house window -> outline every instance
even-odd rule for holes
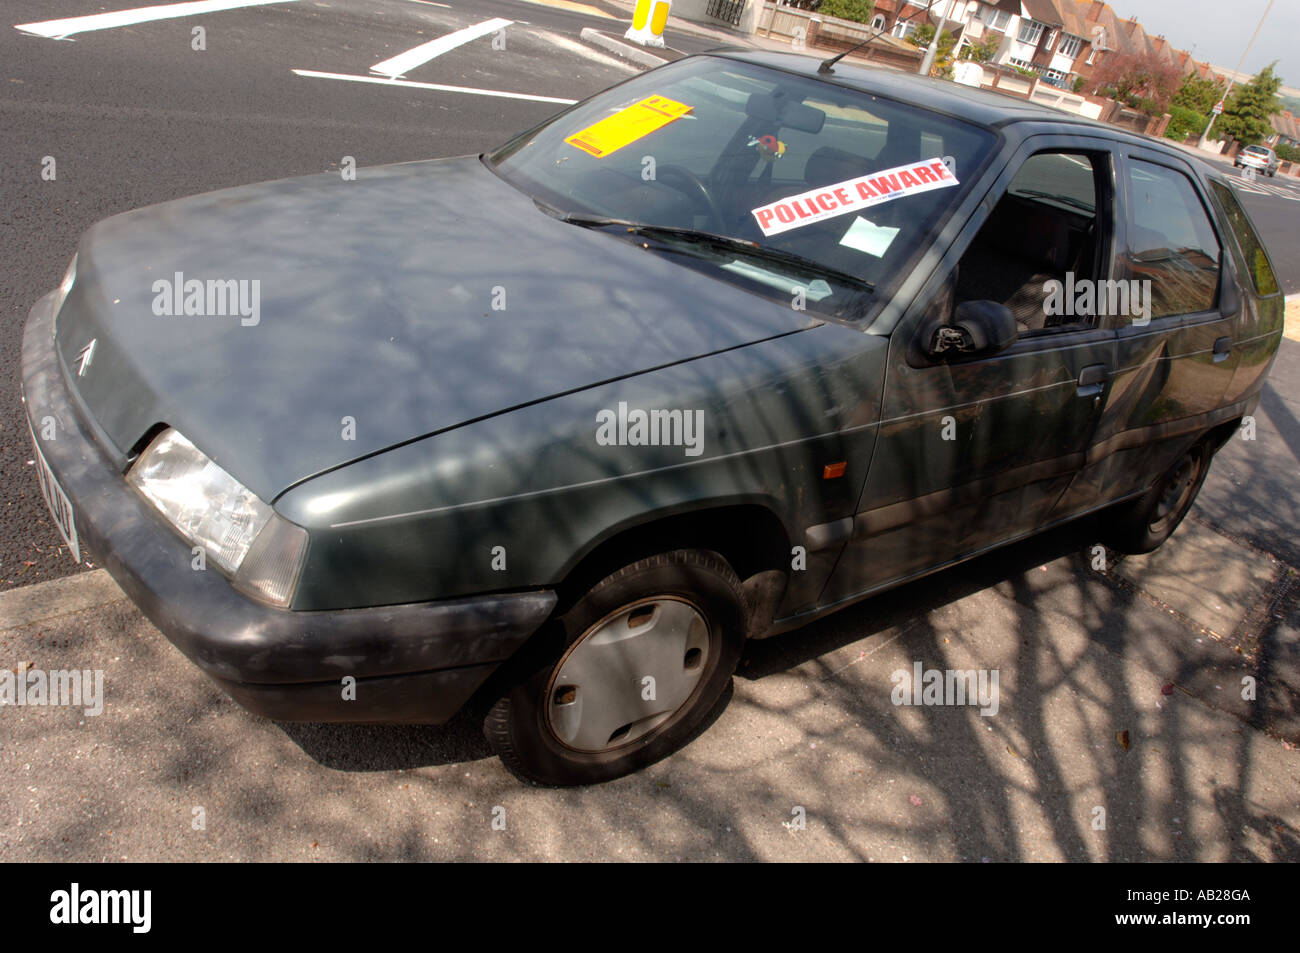
[[[1024,20],[1021,25],[1018,35],[1018,41],[1028,44],[1037,44],[1042,34],[1044,28],[1044,24],[1031,20]]]
[[[1077,56],[1081,48],[1082,42],[1081,38],[1066,34],[1063,39],[1057,52],[1072,59]]]
[[[1068,75],[1060,70],[1048,69],[1044,72],[1047,78],[1058,83],[1064,82]]]
[[[1053,30],[1049,33],[1046,45],[1046,49],[1050,51],[1056,43],[1059,31]]]
[[[906,38],[914,34],[917,29],[917,23],[900,20],[896,22],[892,31],[893,36],[899,38]]]
[[[1014,58],[1009,58],[1008,61],[1010,65],[1022,69],[1032,69],[1033,65],[1030,61]]]
[[[886,20],[884,16],[878,13],[872,20],[870,24],[873,31],[883,31],[886,24]]]
[[[1007,11],[995,9],[985,6],[980,6],[980,13],[978,18],[988,25],[992,29],[999,31],[1005,31],[1010,19],[1010,15]]]

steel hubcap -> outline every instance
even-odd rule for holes
[[[564,745],[581,751],[596,752],[613,749],[642,738],[668,721],[691,698],[709,662],[709,627],[702,613],[690,603],[676,597],[657,597],[629,604],[597,623],[574,644],[560,664],[548,687],[547,718],[551,732]]]
[[[1179,465],[1168,481],[1156,510],[1153,526],[1157,524],[1178,511],[1190,491],[1196,472],[1195,462],[1191,457],[1187,457]]]

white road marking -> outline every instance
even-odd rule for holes
[[[426,83],[380,77],[322,72],[310,70],[292,69],[293,74],[305,77],[330,79],[375,84],[386,86],[394,86],[478,95],[493,97],[571,105],[578,100],[495,90]]]
[[[1300,194],[1288,186],[1235,176],[1231,176],[1227,179],[1233,187],[1239,191],[1262,195],[1269,195],[1295,201],[1300,201]]]
[[[398,77],[440,55],[476,39],[505,28],[514,21],[502,18],[493,18],[435,39],[370,67],[371,71],[390,77]]]
[[[627,61],[606,55],[587,44],[578,42],[562,35],[543,30],[534,30],[529,33],[534,38],[544,39],[552,44],[574,55],[600,63],[605,66],[627,72],[640,72],[639,67]]]
[[[415,2],[438,7],[451,9],[451,4],[436,2],[434,0],[410,0],[410,2]]]
[[[193,0],[186,2],[136,8],[77,17],[19,24],[15,28],[26,33],[57,39],[77,33],[109,29],[152,21],[190,16],[252,6],[297,2],[297,0]]]

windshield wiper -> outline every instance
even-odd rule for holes
[[[869,292],[874,292],[876,286],[868,280],[826,266],[814,260],[795,253],[735,237],[688,227],[655,225],[616,218],[595,216],[582,213],[567,213],[560,216],[562,221],[585,227],[624,227],[630,233],[654,239],[683,242],[694,245],[704,245],[775,263],[780,263],[838,281]]]

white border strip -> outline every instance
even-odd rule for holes
[[[570,105],[578,100],[504,91],[419,82],[381,77],[334,73],[297,69],[292,69],[293,73],[298,76],[377,84],[383,86],[394,86],[478,95],[501,98]]]
[[[254,6],[297,2],[297,0],[192,0],[188,2],[136,8],[78,17],[18,24],[14,28],[26,33],[56,39],[78,33],[109,29],[146,22],[168,19]]]
[[[459,30],[420,45],[370,67],[370,71],[394,78],[403,75],[407,72],[449,51],[488,34],[497,32],[512,24],[512,20],[501,18],[493,18]]]

